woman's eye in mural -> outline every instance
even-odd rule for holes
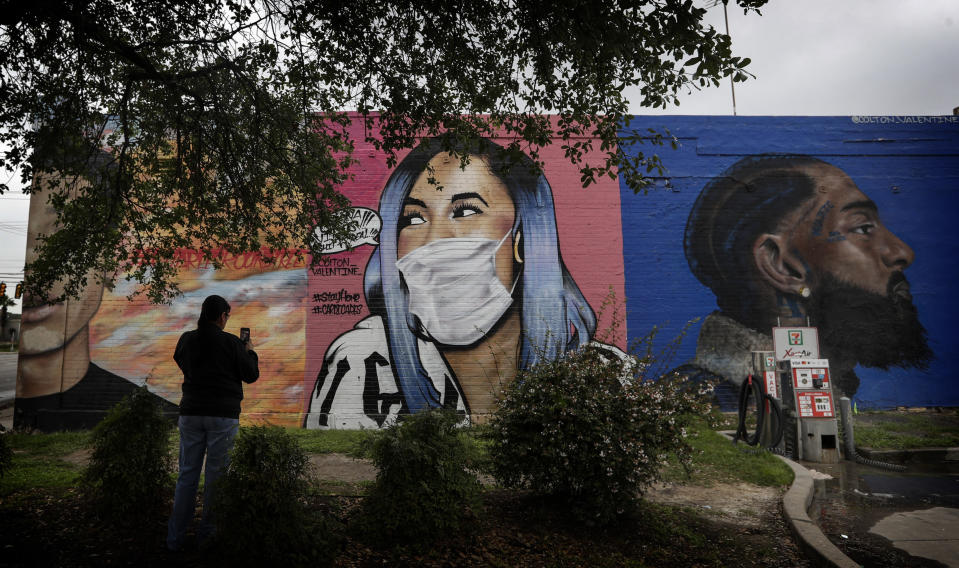
[[[875,229],[875,224],[871,223],[867,223],[854,227],[850,232],[864,235],[868,235],[872,233]]]
[[[458,202],[454,204],[452,211],[451,218],[456,219],[485,213],[482,208],[478,203],[467,201],[465,202]]]
[[[475,192],[465,192],[453,195],[451,199],[451,212],[450,219],[457,219],[472,216],[484,213],[489,206],[488,202],[479,194]]]
[[[420,212],[415,210],[413,211],[404,211],[399,221],[399,230],[401,230],[408,226],[412,226],[425,224],[426,220]]]

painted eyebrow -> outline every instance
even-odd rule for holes
[[[462,193],[454,194],[451,199],[451,203],[461,199],[477,199],[485,205],[489,207],[488,203],[477,193],[473,192],[466,192]]]
[[[872,200],[866,199],[864,200],[859,200],[848,204],[841,208],[839,212],[844,212],[848,210],[855,209],[866,209],[870,210],[874,212],[878,212],[878,207]]]
[[[404,207],[412,205],[418,206],[428,210],[428,207],[424,201],[414,198],[408,197],[404,200],[403,205]]]

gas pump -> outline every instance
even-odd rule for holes
[[[786,417],[784,431],[785,452],[790,458],[821,463],[839,463],[838,438],[838,424],[835,400],[832,393],[828,359],[785,359],[779,361],[780,381],[784,411]]]
[[[773,327],[774,352],[756,351],[752,353],[752,372],[742,383],[740,394],[739,424],[735,439],[771,449],[790,458],[822,463],[839,463],[837,405],[832,393],[828,360],[819,358],[818,329],[808,327]],[[755,435],[750,436],[746,427],[746,417],[750,394],[755,400],[757,414]]]
[[[782,397],[774,352],[764,351],[753,351],[752,356],[753,379],[761,382],[765,393],[764,408],[760,409],[760,413],[765,415],[762,425],[759,443],[763,447],[781,451],[784,425],[782,407]]]

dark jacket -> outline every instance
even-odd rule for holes
[[[237,336],[223,331],[211,323],[201,322],[198,329],[184,333],[180,338],[175,350],[174,359],[184,374],[182,389],[183,394],[180,404],[180,416],[210,416],[232,418],[239,418],[243,396],[242,382],[253,383],[259,378],[258,358],[255,352],[249,350]]]

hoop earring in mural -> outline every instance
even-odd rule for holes
[[[499,241],[481,238],[450,238],[437,240],[414,250],[397,261],[396,265],[406,282],[409,298],[409,312],[418,317],[425,331],[439,343],[450,345],[469,345],[483,338],[503,315],[512,303],[512,290],[507,290],[496,274],[496,255],[509,233]]]
[[[516,231],[513,246],[514,258],[517,263],[522,264],[523,260],[520,254],[519,249],[519,245],[521,240],[522,234],[520,231]]]

